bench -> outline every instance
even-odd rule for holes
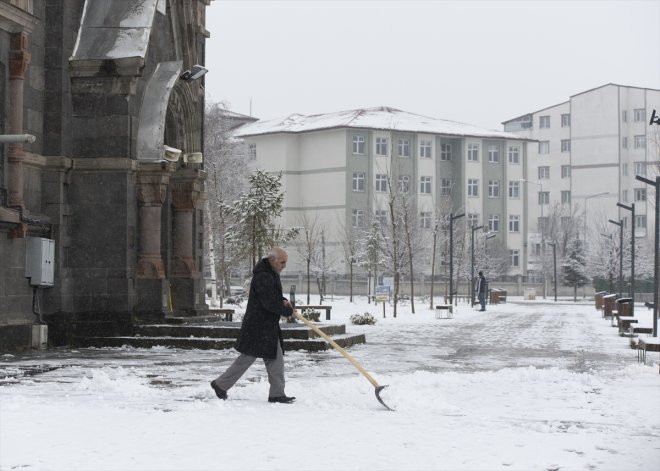
[[[630,331],[631,325],[638,323],[638,319],[633,316],[618,316],[618,324],[619,336],[623,336]]]
[[[453,319],[453,306],[450,304],[443,304],[441,305],[435,305],[435,319]]]
[[[649,351],[656,352],[660,352],[660,338],[654,337],[649,337],[645,338],[640,338],[638,344],[638,362],[645,363],[646,359],[646,352]]]
[[[230,322],[233,321],[233,315],[235,311],[234,309],[222,308],[210,308],[209,310],[209,314],[218,315],[225,318],[223,319]]]
[[[307,309],[312,310],[324,310],[325,312],[325,316],[326,320],[330,320],[331,318],[331,312],[332,306],[326,305],[298,305],[297,303],[296,308],[300,310],[301,312]]]

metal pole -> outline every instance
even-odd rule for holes
[[[557,276],[556,255],[556,244],[554,243],[552,244],[553,250],[553,260],[554,280],[554,301],[557,302]]]
[[[660,245],[660,176],[656,176],[655,182],[644,177],[637,175],[634,177],[638,180],[655,187],[655,226],[654,249],[654,291],[653,314],[653,337],[657,337],[658,331],[657,332],[658,314],[659,291],[658,283],[660,282],[658,270],[659,268],[659,255],[658,253]]]
[[[471,307],[473,307],[475,303],[474,282],[474,235],[475,231],[483,228],[485,226],[481,225],[481,226],[471,228],[471,276],[470,280],[471,298]]]
[[[453,305],[453,221],[464,216],[464,213],[457,215],[450,215],[450,245],[449,249],[450,253],[450,266],[449,295],[449,304]]]
[[[631,316],[634,316],[635,294],[634,286],[635,284],[635,228],[636,224],[635,215],[635,203],[631,203],[632,213],[632,220],[631,249],[631,269],[630,292],[630,296],[632,300],[631,305]]]
[[[619,284],[618,297],[622,297],[623,293],[623,219],[618,222],[610,219],[609,222],[618,226],[619,226],[620,237],[619,246]]]

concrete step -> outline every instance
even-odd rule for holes
[[[135,335],[146,337],[192,337],[229,338],[237,339],[240,331],[241,323],[222,322],[221,324],[205,325],[172,325],[162,324],[136,325],[134,328]],[[282,324],[281,328],[284,339],[309,339],[318,337],[318,335],[305,325],[299,324]],[[345,334],[346,330],[344,325],[331,324],[318,326],[326,334],[331,336]]]
[[[127,336],[117,336],[115,337],[90,337],[79,339],[76,343],[76,347],[119,347],[128,346],[136,348],[151,348],[157,346],[184,349],[228,349],[233,347],[236,339],[230,338],[184,337],[161,336],[157,337]],[[331,349],[330,345],[322,339],[300,339],[293,338],[284,340],[285,351],[297,350],[320,351]],[[346,334],[333,337],[334,341],[343,348],[347,348],[353,345],[367,342],[363,334],[352,335]]]

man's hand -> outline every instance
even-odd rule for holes
[[[294,309],[293,312],[292,317],[295,319],[301,319],[302,317],[298,311],[299,310]]]

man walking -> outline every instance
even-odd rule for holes
[[[239,336],[234,347],[240,354],[223,374],[211,382],[211,386],[220,399],[227,400],[227,392],[259,357],[263,359],[267,370],[270,387],[268,401],[272,403],[292,403],[296,397],[286,397],[285,390],[284,363],[283,358],[284,345],[279,322],[281,316],[296,316],[289,301],[283,295],[279,273],[285,268],[289,256],[281,247],[273,247],[266,258],[261,260],[255,265],[249,291],[248,301]]]
[[[482,271],[478,271],[478,277],[475,289],[481,308],[479,311],[486,311],[485,307],[486,303],[486,295],[487,283]]]

